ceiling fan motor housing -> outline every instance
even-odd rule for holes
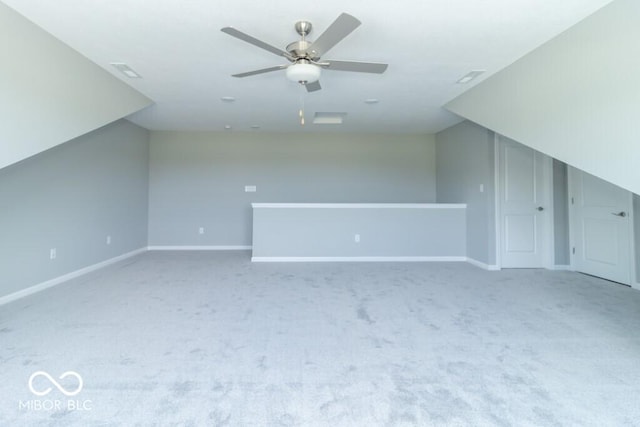
[[[315,51],[308,51],[309,47],[311,47],[313,42],[305,40],[301,40],[289,44],[285,49],[295,58],[305,58],[316,61],[320,58],[315,53]]]
[[[320,57],[313,51],[307,51],[312,46],[313,42],[306,39],[306,36],[312,31],[312,24],[308,21],[298,21],[295,25],[295,31],[303,38],[300,40],[289,44],[286,49],[295,59],[304,58],[309,59],[316,62]]]

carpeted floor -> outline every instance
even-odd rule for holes
[[[150,252],[0,308],[0,426],[135,426],[599,426],[640,425],[640,291],[576,273],[535,270],[484,271],[463,263],[389,263],[251,264],[248,252]],[[68,371],[76,372],[83,382],[81,390],[78,376],[59,377]]]

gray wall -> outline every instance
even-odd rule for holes
[[[0,170],[0,297],[146,246],[147,238],[148,150],[148,131],[125,121],[118,121],[11,166]],[[57,248],[57,259],[49,260],[49,250]],[[111,245],[106,244],[106,235],[113,237]]]
[[[389,204],[373,205],[338,205],[332,206],[314,204],[310,206],[288,205],[284,207],[277,205],[262,206],[258,203],[253,212],[253,259],[278,257],[327,258],[369,258],[373,257],[421,259],[454,258],[458,261],[466,258],[466,218],[464,204],[446,207],[440,205],[393,205]],[[357,242],[356,235],[360,238]]]
[[[478,261],[491,265],[496,263],[495,220],[495,188],[494,133],[472,122],[466,121],[436,134],[437,182],[437,202],[442,203],[467,203],[467,256]],[[555,265],[570,265],[569,243],[568,192],[567,165],[554,159],[553,164],[554,239]],[[485,191],[481,193],[478,186],[484,183]]]
[[[437,203],[467,203],[467,256],[477,261],[494,266],[496,262],[495,221],[495,200],[494,133],[471,122],[466,121],[436,134],[437,184]],[[484,184],[484,192],[480,192],[480,184]]]
[[[151,132],[150,157],[149,246],[184,246],[251,245],[251,202],[352,202],[356,203],[379,202],[399,202],[426,203],[435,201],[435,143],[432,135],[293,134]],[[244,193],[244,185],[257,185],[257,193]],[[205,234],[197,234],[200,227],[205,229]]]

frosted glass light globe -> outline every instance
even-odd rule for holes
[[[319,80],[321,72],[321,67],[311,64],[298,63],[289,66],[286,71],[286,75],[288,79],[295,82],[304,83],[311,83]]]

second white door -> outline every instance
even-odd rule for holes
[[[630,284],[631,270],[630,266],[632,249],[631,196],[630,192],[591,175],[574,168],[570,168],[570,201],[572,253],[573,266],[575,270],[625,284]]]

